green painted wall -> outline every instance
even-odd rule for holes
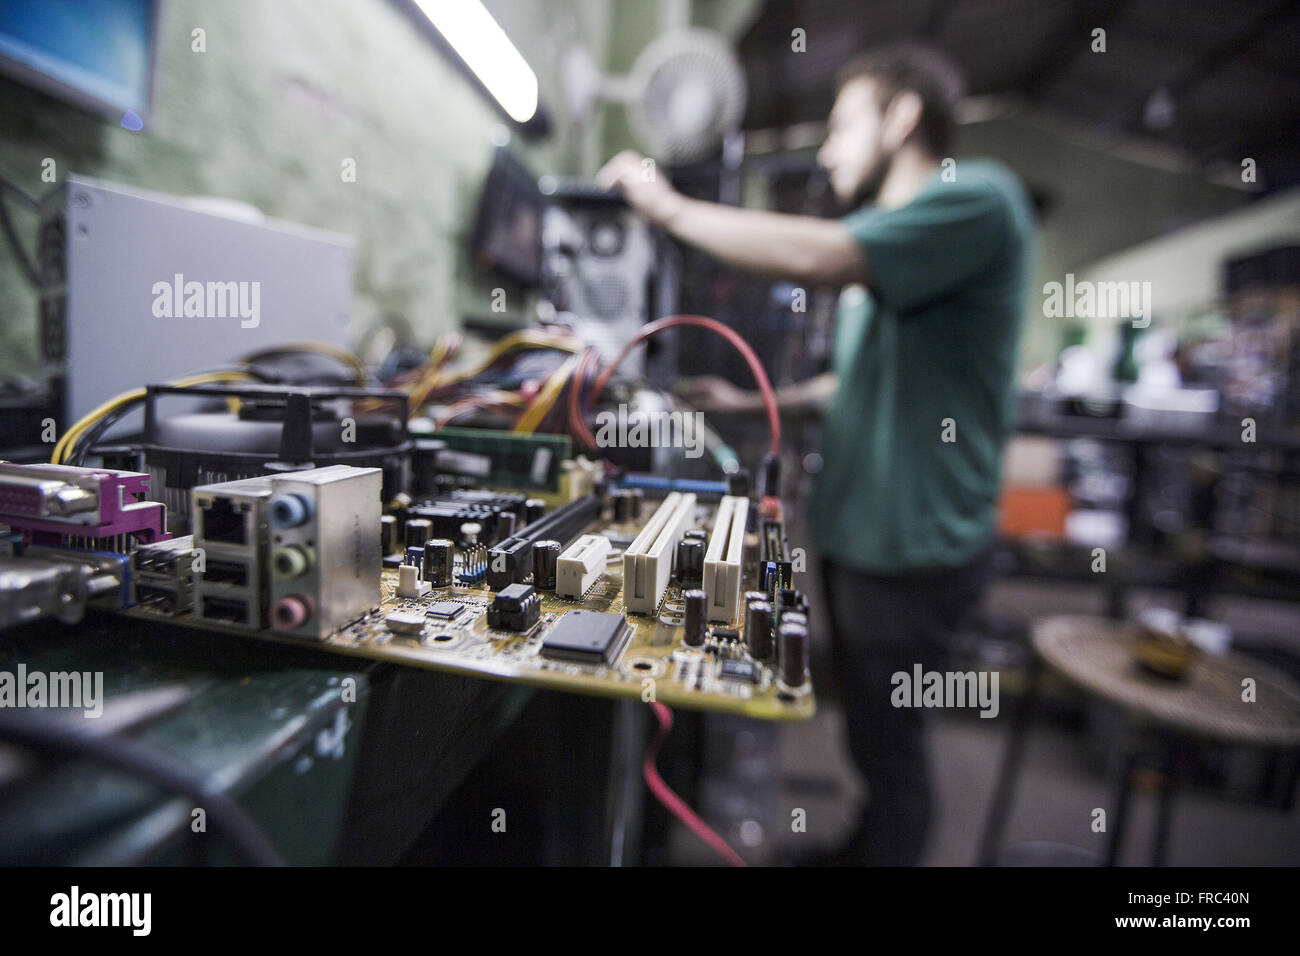
[[[1250,202],[1249,194],[1211,183],[1193,171],[1162,168],[1129,159],[1102,148],[1102,144],[1082,140],[1077,129],[1027,114],[960,127],[955,156],[990,157],[1003,161],[1028,184],[1049,194],[1052,203],[1040,225],[1037,271],[1027,299],[1020,365],[1026,371],[1054,359],[1063,345],[1066,320],[1043,316],[1043,284],[1050,281],[1063,282],[1067,272],[1080,272],[1085,265],[1098,258],[1169,233],[1184,226],[1237,209]]]
[[[43,159],[54,158],[59,178],[75,172],[169,193],[226,197],[252,203],[267,215],[350,234],[356,242],[353,327],[361,335],[385,315],[401,316],[426,344],[466,313],[487,313],[491,284],[474,275],[463,252],[500,115],[391,0],[165,0],[162,20],[155,113],[145,130],[135,133],[8,80],[0,80],[0,172],[36,194],[52,188],[40,180]],[[514,143],[537,172],[591,173],[602,155],[592,123],[580,135],[569,135],[558,87],[559,60],[568,43],[582,42],[603,65],[611,26],[611,0],[486,0],[486,5],[538,73],[543,99],[555,119],[555,135],[537,144]],[[35,297],[5,248],[0,251],[0,373],[34,370],[38,354]],[[10,202],[17,227],[31,248],[35,219]],[[206,31],[206,53],[192,51],[192,30]],[[345,158],[356,160],[356,182],[342,181]],[[513,311],[528,304],[508,300]]]

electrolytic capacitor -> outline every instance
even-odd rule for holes
[[[698,587],[702,584],[705,554],[705,544],[697,539],[683,537],[678,542],[676,550],[675,559],[678,580],[682,587],[687,588]]]
[[[793,622],[782,624],[778,629],[778,646],[780,661],[781,682],[788,688],[799,688],[805,683],[808,665],[808,630],[802,625]]]
[[[758,595],[757,599],[747,601],[744,624],[746,645],[751,657],[756,660],[766,660],[771,656],[772,644],[772,606],[761,592],[747,592],[746,596],[753,594]]]
[[[639,488],[630,489],[631,498],[630,501],[630,518],[633,520],[639,520],[641,516],[644,500],[644,491]]]
[[[560,542],[553,540],[543,540],[534,543],[532,552],[533,570],[533,586],[539,590],[554,590],[556,586],[557,566],[561,550]]]
[[[789,623],[797,624],[807,629],[808,625],[807,615],[803,612],[792,610],[788,610],[783,613],[780,623],[783,625]]]
[[[706,623],[707,605],[707,596],[704,591],[696,589],[684,591],[683,598],[685,605],[685,628],[684,641],[687,645],[698,647],[704,643]]]
[[[454,542],[448,539],[431,539],[425,542],[422,565],[422,578],[433,587],[445,587],[451,585],[454,565]]]
[[[405,528],[405,546],[410,547],[422,547],[425,541],[431,537],[432,524],[430,520],[422,518],[412,518],[407,520]]]
[[[395,516],[390,514],[380,516],[381,555],[389,555],[397,551],[397,520]]]
[[[541,518],[545,512],[545,503],[542,499],[534,498],[529,498],[524,503],[524,520],[526,524],[531,523]]]
[[[497,541],[503,541],[513,536],[515,532],[517,517],[513,512],[503,512],[498,515],[497,522]]]
[[[478,522],[465,522],[460,525],[459,531],[462,539],[466,547],[471,547],[477,543],[482,530],[482,525]]]
[[[790,612],[806,613],[808,608],[807,602],[803,594],[798,589],[777,587],[774,603],[777,627],[779,628],[785,619],[785,615]]]
[[[611,513],[613,521],[617,523],[625,522],[630,519],[633,501],[630,489],[616,488],[610,492]]]

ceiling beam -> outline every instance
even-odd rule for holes
[[[1300,10],[1300,0],[1281,0],[1272,9],[1262,14],[1248,27],[1206,51],[1170,81],[1162,85],[1169,93],[1174,103],[1176,118],[1179,100],[1186,98],[1190,90],[1206,82],[1232,62],[1246,55],[1253,45],[1274,29],[1280,21]],[[1143,129],[1146,103],[1154,90],[1146,90],[1135,107],[1123,121],[1127,129]]]
[[[1041,41],[1039,55],[1030,61],[1008,88],[1017,90],[1032,98],[1036,98],[1081,55],[1089,49],[1091,41],[1091,30],[1098,27],[1104,28],[1124,10],[1128,0],[1086,0],[1077,4],[1056,29],[1050,31]]]

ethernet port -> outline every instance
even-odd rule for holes
[[[214,498],[210,503],[201,509],[202,537],[207,541],[243,545],[247,544],[247,517],[245,512],[236,508],[228,498]]]
[[[226,584],[243,587],[248,584],[249,577],[247,565],[242,562],[230,561],[208,558],[205,563],[203,574],[204,580],[210,583]]]
[[[215,597],[208,595],[203,595],[201,602],[201,617],[208,620],[225,621],[244,625],[248,620],[248,606],[246,602]]]

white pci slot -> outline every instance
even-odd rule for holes
[[[581,598],[604,572],[607,558],[612,547],[609,539],[602,535],[584,534],[558,557],[556,572],[556,592],[562,597]]]
[[[669,494],[630,546],[625,550],[623,560],[624,582],[624,606],[628,612],[643,614],[654,614],[663,598],[671,572],[674,551],[681,536],[694,522],[696,496],[692,493],[673,492]]]
[[[706,620],[731,625],[736,623],[740,600],[743,546],[749,503],[746,497],[724,496],[719,505],[705,557],[702,588],[708,596]]]

